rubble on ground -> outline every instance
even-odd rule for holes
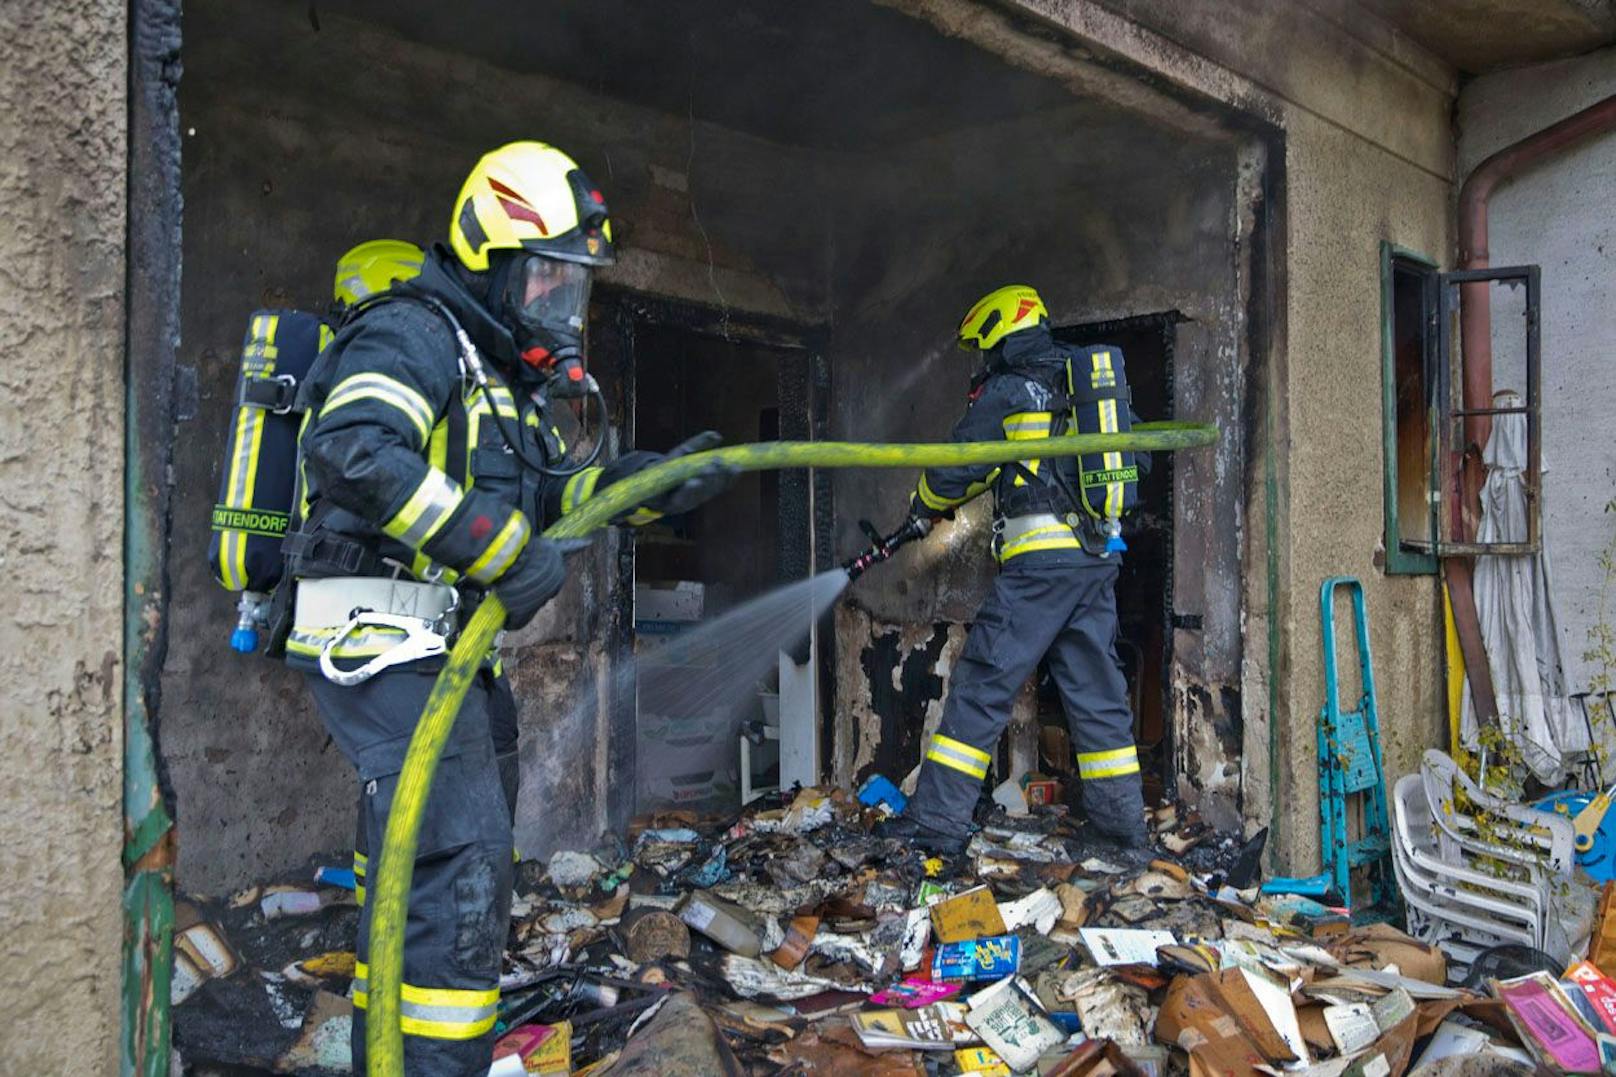
[[[1616,901],[1608,896],[1595,921],[1595,953],[1565,974],[1541,955],[1472,991],[1453,985],[1444,951],[1385,924],[1353,926],[1345,911],[1295,894],[1260,892],[1255,870],[1262,846],[1215,833],[1180,806],[1155,813],[1156,843],[1175,854],[1146,863],[1092,840],[1064,806],[1001,795],[987,802],[965,856],[949,864],[874,834],[884,798],[809,788],[764,799],[726,820],[673,811],[638,820],[625,836],[520,865],[502,991],[495,1074],[980,1075],[1032,1073],[1073,1077],[1262,1072],[1360,1076],[1597,1069],[1616,1056],[1616,986],[1597,966],[1601,957],[1615,965]],[[339,887],[291,884],[252,889],[216,906],[182,904],[176,928],[175,1044],[191,1073],[346,1073],[356,895]]]

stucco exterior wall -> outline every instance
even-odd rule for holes
[[[1381,740],[1388,783],[1414,770],[1424,749],[1445,744],[1440,593],[1436,576],[1387,576],[1379,568],[1383,529],[1382,484],[1380,243],[1385,240],[1447,263],[1452,241],[1446,210],[1450,182],[1300,109],[1287,115],[1288,230],[1288,384],[1283,397],[1288,415],[1282,439],[1270,448],[1286,460],[1288,550],[1280,584],[1287,595],[1281,625],[1290,659],[1278,686],[1286,732],[1279,745],[1273,821],[1281,855],[1295,874],[1316,870],[1319,828],[1315,722],[1325,691],[1318,590],[1327,576],[1352,575],[1364,583],[1380,718]],[[1344,596],[1336,612],[1341,700],[1350,709],[1359,697],[1349,614]],[[1248,743],[1248,772],[1268,769],[1250,766],[1260,748]]]
[[[1616,622],[1616,595],[1607,590],[1601,557],[1616,539],[1616,516],[1603,510],[1616,494],[1616,445],[1608,435],[1616,392],[1616,304],[1611,297],[1616,275],[1616,216],[1611,213],[1611,192],[1616,189],[1616,133],[1608,133],[1534,166],[1494,192],[1489,209],[1490,261],[1496,266],[1532,263],[1542,266],[1541,320],[1543,457],[1546,464],[1544,534],[1553,569],[1565,670],[1572,692],[1587,689],[1604,664],[1585,657],[1596,624]],[[1468,83],[1459,101],[1459,166],[1465,176],[1488,155],[1616,92],[1616,48],[1582,57],[1487,75]],[[1505,372],[1495,367],[1495,388],[1512,387]]]
[[[126,66],[125,5],[109,0],[0,6],[0,356],[0,558],[11,594],[0,615],[0,694],[7,711],[0,729],[0,920],[1,1012],[0,1071],[20,1074],[61,1072],[66,1056],[84,1073],[114,1073],[118,1024],[121,871],[122,379],[125,244]]]

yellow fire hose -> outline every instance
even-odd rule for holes
[[[400,1020],[404,941],[409,893],[421,822],[437,763],[460,705],[507,614],[499,599],[490,593],[468,621],[434,685],[411,739],[396,791],[379,859],[372,857],[371,916],[366,1044],[369,1072],[377,1077],[402,1077],[403,1043]],[[792,468],[918,468],[972,464],[1004,465],[1028,457],[1029,442],[993,442],[932,444],[874,444],[839,442],[774,442],[723,447],[670,460],[640,471],[603,489],[543,533],[553,539],[585,536],[719,462],[743,472]],[[1160,452],[1207,446],[1218,438],[1214,425],[1173,422],[1137,424],[1130,433],[1077,435],[1037,441],[1036,450],[1040,459],[1125,450]]]

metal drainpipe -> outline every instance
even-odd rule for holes
[[[1547,157],[1595,135],[1616,130],[1616,95],[1612,95],[1489,156],[1474,169],[1461,188],[1458,211],[1460,269],[1489,268],[1488,231],[1488,202],[1495,188]],[[1443,558],[1444,577],[1448,585],[1458,635],[1479,723],[1485,726],[1497,724],[1497,702],[1472,590],[1472,559],[1468,557]],[[1462,405],[1467,409],[1489,407],[1493,398],[1489,283],[1461,284]],[[1479,495],[1485,475],[1481,452],[1491,434],[1491,415],[1465,417],[1463,461],[1450,461],[1455,485],[1453,522],[1459,541],[1471,541],[1479,516]]]

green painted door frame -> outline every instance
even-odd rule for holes
[[[128,18],[128,226],[126,234],[125,446],[123,690],[124,930],[121,970],[120,1074],[126,1077],[167,1077],[170,1072],[170,997],[173,963],[173,823],[163,793],[153,732],[160,670],[166,649],[169,464],[174,440],[172,396],[179,331],[180,238],[180,144],[177,97],[179,75],[180,12],[178,0],[131,0]]]

